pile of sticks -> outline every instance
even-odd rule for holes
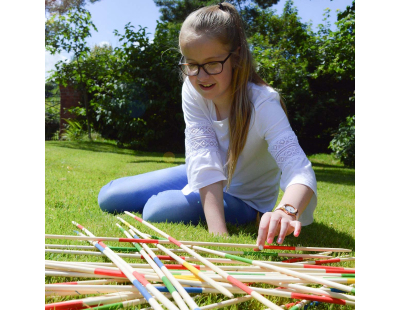
[[[124,212],[134,219],[150,228],[163,237],[158,237],[143,233],[122,218],[117,217],[129,230],[117,225],[127,238],[97,237],[79,223],[72,223],[82,231],[76,231],[77,236],[57,235],[46,235],[45,238],[58,239],[84,240],[92,245],[68,245],[46,244],[46,253],[61,253],[106,256],[111,262],[107,263],[95,262],[57,261],[45,260],[45,276],[82,278],[82,281],[45,284],[45,296],[75,296],[93,294],[97,296],[45,304],[45,309],[120,309],[145,304],[150,305],[150,309],[192,310],[205,309],[216,309],[255,299],[270,309],[306,309],[310,304],[325,303],[355,306],[355,268],[326,266],[326,264],[350,261],[355,261],[354,257],[343,256],[332,258],[331,252],[352,252],[348,249],[311,247],[271,246],[265,245],[263,249],[323,252],[315,254],[267,253],[250,244],[217,243],[193,241],[179,241],[142,219],[128,212]],[[196,297],[200,294],[224,294],[228,300],[200,307],[196,302]],[[265,255],[290,258],[281,262],[256,260],[243,257],[252,254],[262,258]],[[295,299],[292,303],[280,306],[270,301],[271,296]],[[252,251],[218,251],[203,247],[216,247],[252,248]],[[115,247],[105,245],[107,241],[132,243],[134,247]],[[129,263],[124,258],[144,259],[146,263]],[[273,288],[255,287],[258,283],[267,284]],[[217,257],[203,257],[198,252],[210,254]],[[164,247],[172,244],[180,249],[174,249]],[[165,264],[161,261],[173,261],[173,264]]]

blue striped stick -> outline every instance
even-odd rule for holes
[[[131,282],[139,291],[147,301],[152,307],[158,310],[164,310],[160,305],[155,299],[148,291],[148,287],[146,284],[146,288],[141,284],[148,282],[144,277],[136,271],[123,260],[117,256],[114,252],[107,248],[105,244],[100,241],[94,241],[92,244],[97,248],[111,260],[126,276]],[[81,225],[73,221],[72,223],[80,229],[85,232],[91,237],[95,237],[93,234]],[[138,277],[141,281],[139,283]]]
[[[161,261],[149,247],[145,244],[141,244],[143,247],[149,254],[154,261],[161,269],[174,286],[192,310],[200,310],[198,306],[192,298],[188,293],[186,289],[182,287],[182,286],[172,274],[164,265]],[[120,221],[128,227],[130,228],[130,232],[132,233],[134,238],[140,239],[140,237],[135,234],[132,230],[134,227],[120,217],[117,217]],[[143,239],[147,237],[143,235]]]

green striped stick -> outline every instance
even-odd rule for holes
[[[250,264],[258,266],[272,270],[288,275],[292,276],[297,277],[304,280],[335,288],[347,292],[351,292],[355,293],[355,289],[345,285],[324,279],[319,278],[315,277],[305,274],[297,272],[291,269],[279,267],[275,265],[269,263],[252,260],[229,254],[227,254],[217,251],[204,248],[203,247],[193,246],[193,248],[202,251],[224,257],[244,262]]]
[[[170,240],[166,240],[162,238],[156,239],[143,239],[139,241],[130,239],[128,240],[125,238],[105,237],[105,236],[100,237],[82,236],[61,235],[49,234],[45,234],[45,238],[50,239],[82,240],[99,241],[127,242],[139,242],[143,243],[166,244],[174,244]],[[301,251],[314,251],[319,252],[323,251],[340,252],[350,252],[353,251],[349,249],[337,248],[309,247],[302,247],[280,246],[270,246],[264,245],[264,249],[286,250]],[[256,245],[248,244],[222,243],[218,242],[187,241],[178,241],[182,244],[187,246],[191,245],[204,246],[232,247],[243,248],[252,248],[259,252],[258,248],[254,248]]]
[[[143,247],[149,254],[154,261],[159,264],[161,269],[174,286],[175,287],[192,310],[196,310],[199,309],[197,304],[182,286],[175,278],[172,274],[160,260],[156,256],[153,251],[153,249],[150,249],[146,244],[142,244]],[[129,228],[135,228],[132,226],[127,222],[118,216],[117,218]],[[137,236],[131,229],[130,231],[135,239]],[[145,234],[143,234],[139,235],[143,238],[147,238]],[[162,250],[157,248],[157,250]]]
[[[152,307],[156,308],[161,310],[162,308],[156,300],[149,292],[153,293],[158,300],[169,309],[178,309],[171,301],[166,298],[155,289],[148,281],[135,270],[126,263],[123,259],[118,256],[111,250],[102,242],[94,241],[90,242],[90,243],[96,246],[101,251],[105,253],[110,260],[114,262],[117,266],[135,286],[139,289],[142,294]],[[73,224],[86,233],[91,237],[96,238],[91,232],[81,225],[74,221],[72,221]],[[82,233],[78,232],[79,235],[83,235]],[[140,283],[143,281],[144,285]]]
[[[209,267],[219,274],[222,277],[237,287],[241,290],[245,292],[263,304],[273,309],[280,310],[279,306],[269,300],[240,281],[228,274],[217,266],[210,262],[210,260],[204,258],[200,255],[194,251],[167,234],[146,221],[132,214],[127,211],[124,212],[129,215],[146,226],[150,228],[169,240],[181,248],[194,257],[199,259],[203,264]],[[164,247],[164,251],[170,255],[174,253],[168,253]]]
[[[188,310],[188,308],[184,302],[182,298],[177,291],[170,281],[165,275],[161,269],[143,249],[138,243],[132,243],[137,250],[142,255],[165,285],[175,301],[181,310]],[[128,232],[117,223],[118,228],[129,238],[133,238]]]

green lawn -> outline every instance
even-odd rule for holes
[[[124,237],[115,224],[119,222],[114,215],[101,212],[97,203],[97,195],[102,186],[114,179],[179,165],[184,163],[184,155],[175,154],[175,159],[166,158],[160,153],[148,153],[118,148],[111,143],[87,142],[66,142],[52,141],[46,143],[46,226],[45,230],[47,234],[58,234],[73,235],[74,227],[70,221],[75,221],[87,227],[94,235]],[[315,212],[315,220],[313,224],[303,228],[299,237],[289,236],[285,239],[285,245],[351,248],[355,251],[355,171],[344,167],[330,155],[318,154],[309,157],[313,165],[318,180],[318,206]],[[210,236],[204,223],[197,226],[178,224],[158,223],[157,227],[179,240],[213,241],[255,244],[257,236],[257,228],[255,223],[242,226],[228,225],[230,237]],[[109,261],[105,258],[78,255],[46,254],[46,259],[58,260]],[[250,301],[229,309],[264,309],[265,307],[257,301]],[[225,299],[220,295],[214,295],[196,300],[200,306]],[[127,215],[122,215],[123,218],[142,231],[153,234],[145,225],[139,226]],[[349,307],[325,304],[314,307],[316,309],[351,309]],[[46,283],[73,281],[71,278],[65,279],[46,277]],[[79,244],[79,242],[46,239],[46,243]],[[46,303],[66,300],[66,297],[46,298]],[[271,298],[276,304],[283,304],[294,300]],[[339,266],[354,267],[354,263],[346,263]],[[118,245],[114,243],[106,243],[110,245]]]

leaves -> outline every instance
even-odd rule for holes
[[[184,152],[184,124],[181,105],[181,83],[176,65],[180,58],[178,40],[181,24],[177,22],[158,22],[153,41],[149,40],[149,34],[144,27],[135,27],[130,23],[126,24],[123,32],[113,31],[120,43],[115,49],[110,46],[89,48],[85,42],[91,31],[97,30],[90,20],[90,14],[83,10],[72,10],[66,15],[52,18],[47,23],[58,26],[52,30],[53,37],[46,41],[46,47],[54,52],[70,49],[75,55],[69,63],[60,61],[56,66],[56,70],[51,79],[66,86],[69,82],[88,95],[88,107],[77,118],[83,122],[87,116],[96,131],[101,133],[104,137],[147,150]],[[354,113],[354,91],[354,11],[351,7],[338,14],[337,31],[333,32],[328,28],[329,24],[320,25],[317,33],[313,32],[310,25],[301,22],[293,2],[288,0],[281,16],[267,7],[267,1],[240,2],[242,15],[247,19],[247,31],[251,35],[248,40],[260,75],[280,93],[288,108],[291,125],[298,136],[303,149],[309,153],[326,151],[333,133],[345,117]],[[170,1],[176,5],[183,1]]]
[[[338,129],[334,137],[330,143],[329,147],[333,152],[336,158],[340,159],[342,163],[346,166],[351,167],[355,167],[355,116],[348,116],[345,121],[340,124]]]

